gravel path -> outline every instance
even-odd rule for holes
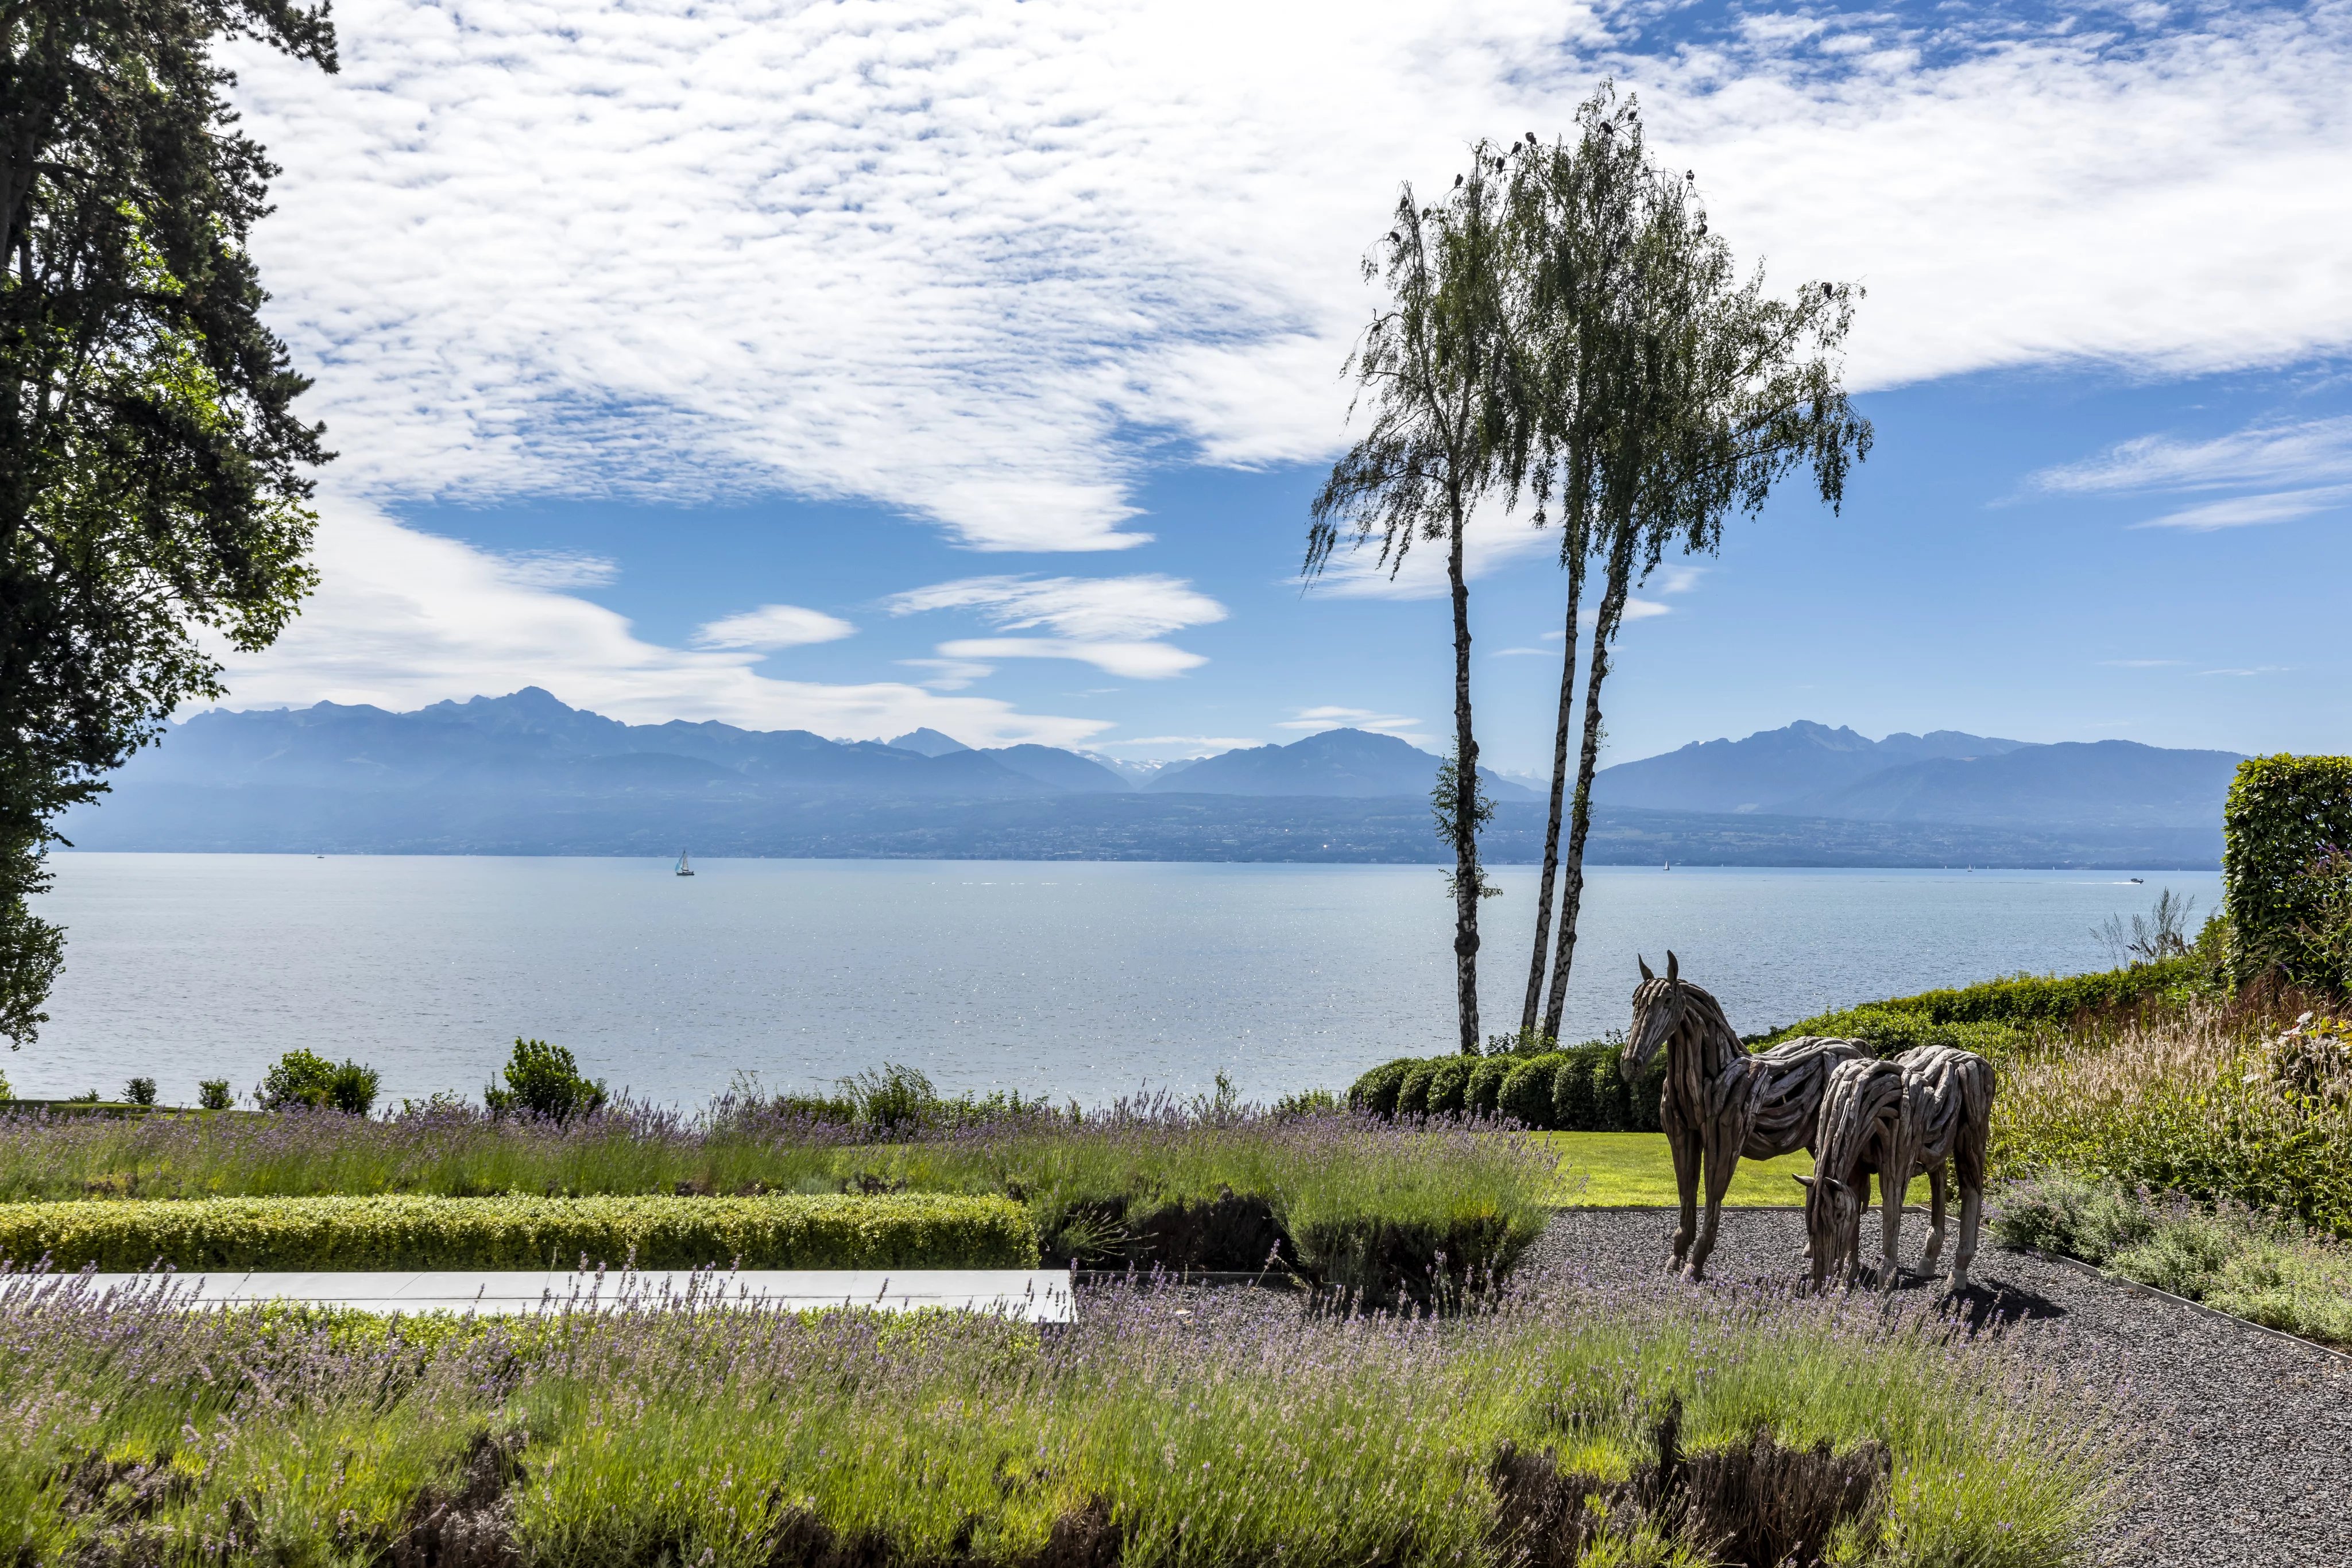
[[[2032,1321],[2091,1402],[2135,1410],[2147,1439],[2108,1551],[2111,1563],[2152,1568],[2236,1568],[2242,1565],[2352,1568],[2352,1363],[2134,1293],[2039,1258],[1987,1246],[1974,1260],[1971,1314]],[[1674,1219],[1663,1210],[1564,1212],[1538,1242],[1529,1265],[1566,1264],[1597,1279],[1658,1279],[1663,1288],[1680,1288],[1663,1275]],[[1804,1244],[1801,1215],[1780,1211],[1727,1210],[1708,1272],[1717,1283],[1796,1278]],[[1907,1255],[1924,1241],[1925,1223],[1914,1218],[1903,1233]]]
[[[2352,1568],[2352,1362],[2136,1294],[2041,1258],[1987,1246],[1975,1260],[1969,1308],[1978,1321],[2027,1322],[2081,1388],[2086,1406],[2129,1412],[2143,1441],[2102,1561],[2117,1568]],[[1521,1269],[1567,1268],[1595,1282],[1654,1282],[1659,1290],[1690,1289],[1664,1272],[1674,1219],[1664,1210],[1570,1210],[1560,1215],[1539,1239]],[[1786,1285],[1801,1272],[1802,1217],[1790,1211],[1726,1210],[1706,1289],[1762,1281]],[[1223,1316],[1287,1317],[1300,1311],[1300,1298],[1287,1292],[1222,1286],[1157,1291],[1153,1309]],[[1925,1222],[1915,1218],[1904,1229],[1906,1253],[1916,1257]],[[1926,1281],[1906,1281],[1901,1290],[1925,1292]]]

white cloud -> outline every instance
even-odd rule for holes
[[[2099,661],[2104,667],[2140,669],[2147,668],[2177,667],[2187,664],[2184,660],[2156,658],[2123,659]]]
[[[539,685],[572,705],[633,722],[710,718],[759,728],[807,728],[824,735],[891,736],[926,724],[981,744],[1076,744],[1109,727],[1103,721],[1023,714],[995,699],[943,696],[913,685],[893,682],[835,685],[771,679],[754,672],[755,650],[668,648],[640,639],[624,616],[577,597],[518,580],[509,561],[458,542],[403,527],[365,503],[323,500],[316,551],[322,586],[285,635],[264,653],[225,655],[235,706],[306,705],[321,699],[403,709]]]
[[[978,681],[994,674],[993,665],[964,660],[935,658],[931,659],[903,659],[897,662],[903,666],[932,672],[929,677],[920,680],[919,684],[933,691],[954,691],[966,689]]]
[[[792,605],[772,604],[707,623],[698,630],[692,640],[697,647],[769,651],[839,640],[854,634],[856,628],[847,622],[824,612]]]
[[[1175,676],[1206,663],[1205,658],[1158,639],[1160,633],[1223,620],[1225,608],[1180,580],[1154,573],[1098,579],[990,576],[940,583],[894,595],[885,602],[895,616],[942,611],[969,611],[1003,631],[1047,629],[1058,636],[950,640],[936,650],[946,659],[966,661],[1015,658],[1053,658],[1082,661],[1122,678],[1159,679]]]
[[[950,640],[938,645],[939,653],[949,659],[971,661],[1018,658],[1067,659],[1087,663],[1110,674],[1131,679],[1161,679],[1175,676],[1206,663],[1205,658],[1166,643],[1056,638],[987,638]]]
[[[2352,477],[2352,415],[2308,421],[2256,424],[2220,437],[2189,441],[2157,434],[2122,442],[2095,458],[2047,469],[2035,476],[2035,484],[2049,492],[2082,494],[2180,491],[2278,486]]]
[[[603,586],[617,580],[618,563],[604,557],[558,550],[512,551],[497,557],[508,581],[522,587],[552,590]]]
[[[1349,727],[1381,733],[1415,729],[1421,724],[1419,719],[1354,707],[1325,706],[1300,709],[1294,719],[1278,723],[1275,727],[1286,730],[1325,731],[1337,727]]]
[[[2307,421],[2260,423],[2214,438],[2189,440],[2151,434],[2119,443],[2095,457],[2047,469],[2033,476],[2032,484],[2045,492],[2070,495],[2188,495],[2234,489],[2244,493],[2189,506],[2130,525],[2136,528],[2207,531],[2288,521],[2336,508],[2352,500],[2352,484],[2325,482],[2352,479],[2352,415]]]
[[[2178,9],[2137,26],[2066,15],[1757,16],[1643,54],[1622,41],[1658,13],[1497,0],[1433,9],[1396,0],[1244,5],[1233,0],[910,0],[884,9],[759,0],[583,0],[562,7],[348,0],[337,9],[343,73],[330,78],[243,46],[230,51],[249,126],[287,166],[257,242],[278,323],[319,385],[303,408],[329,421],[346,481],[379,497],[777,490],[865,498],[929,518],[981,549],[1100,549],[1134,545],[1132,430],[1171,432],[1219,464],[1320,457],[1342,438],[1341,354],[1367,304],[1353,265],[1403,177],[1442,185],[1474,135],[1557,131],[1601,74],[1642,93],[1661,156],[1697,170],[1717,227],[1782,284],[1828,275],[1867,283],[1851,369],[1869,387],[1995,366],[2090,361],[2175,373],[2277,362],[2352,344],[2352,13],[2340,6]]]
[[[2276,493],[2250,495],[2199,504],[2133,525],[2137,528],[2170,528],[2202,532],[2292,520],[2333,508],[2352,498],[2352,486],[2338,486]]]

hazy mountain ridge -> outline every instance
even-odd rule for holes
[[[714,722],[628,726],[529,688],[504,697],[441,703],[408,715],[345,705],[196,715],[117,774],[113,793],[66,818],[66,836],[86,849],[505,853],[656,853],[686,843],[701,854],[1437,862],[1445,858],[1428,817],[1437,758],[1394,737],[1345,729],[1154,769],[1038,745],[976,750],[930,730],[888,743],[834,741],[807,731],[752,731]],[[2219,859],[2219,807],[2236,758],[2111,742],[2031,745],[1947,731],[1871,741],[1848,729],[1801,724],[1736,741],[1713,741],[1603,770],[1596,779],[1595,863],[2206,865]],[[1499,811],[1484,852],[1497,864],[1539,853],[1543,802],[1533,789],[1486,774]]]
[[[1934,822],[2044,831],[2163,830],[2208,834],[2218,856],[2221,806],[2240,757],[2230,752],[2161,748],[2126,741],[2029,743],[1950,731],[1892,735],[1874,742],[1852,731],[1802,721],[1737,741],[1719,739],[1602,769],[1594,778],[1594,802],[1639,810],[1775,815],[1849,821]]]

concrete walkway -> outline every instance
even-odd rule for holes
[[[184,1293],[189,1304],[217,1306],[277,1302],[404,1313],[441,1312],[505,1315],[551,1310],[625,1311],[677,1304],[741,1306],[799,1311],[850,1306],[893,1312],[936,1308],[1000,1313],[1017,1322],[1067,1323],[1073,1316],[1069,1275],[1064,1270],[908,1270],[888,1271],[613,1271],[253,1272],[95,1274],[84,1277],[92,1291],[169,1289]]]

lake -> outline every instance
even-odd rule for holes
[[[1266,864],[712,860],[679,879],[667,860],[58,853],[41,914],[69,927],[67,967],[38,1042],[0,1061],[18,1094],[58,1097],[152,1075],[167,1103],[192,1102],[198,1079],[223,1075],[244,1092],[281,1052],[299,1046],[378,1067],[388,1102],[445,1089],[478,1093],[520,1033],[567,1045],[593,1075],[655,1100],[696,1105],[747,1071],[772,1088],[813,1086],[887,1060],[917,1065],[946,1090],[1008,1088],[1097,1103],[1147,1085],[1192,1093],[1222,1069],[1252,1098],[1345,1082],[1381,1060],[1449,1049],[1454,1038],[1450,907],[1433,867]],[[1583,1039],[1624,1027],[1638,951],[1661,967],[1668,946],[1748,1033],[1852,1002],[2023,970],[2076,972],[2107,963],[2089,928],[2110,914],[2143,911],[2165,885],[2215,908],[2220,883],[2213,873],[2029,872],[1598,868],[1590,873],[1566,1032]],[[1489,1032],[1517,1028],[1536,873],[1502,866],[1483,930],[1482,1008]]]

